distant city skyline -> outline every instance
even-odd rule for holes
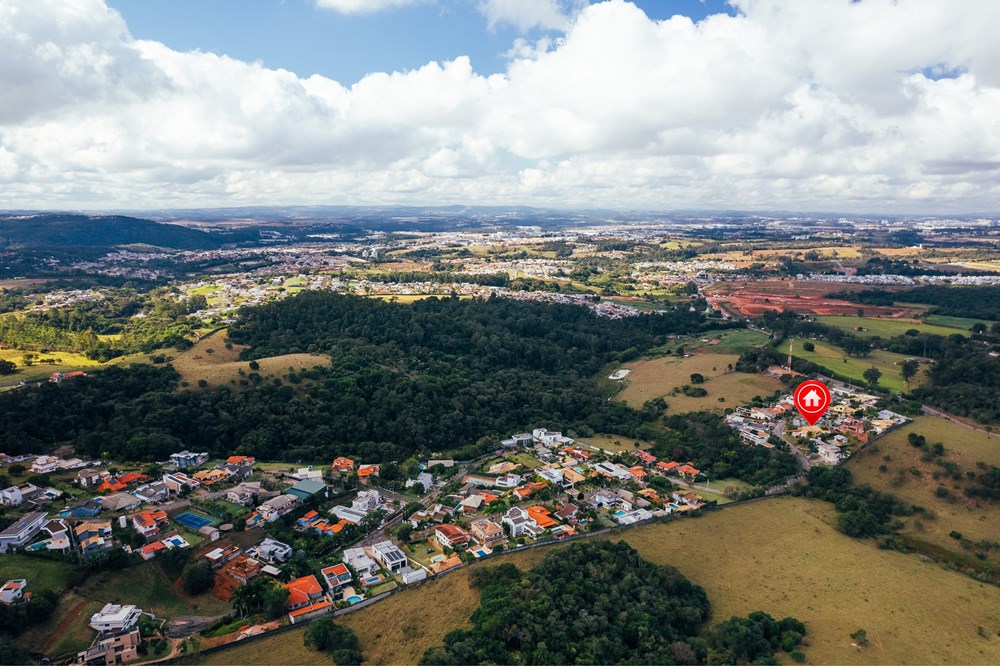
[[[997,211],[1000,193],[1000,43],[990,34],[1000,17],[1000,4],[991,0],[859,0],[643,0],[271,0],[249,3],[238,0],[153,2],[138,0],[5,0],[0,15],[0,208],[93,210],[289,205],[520,205],[555,208],[764,210],[931,214]]]

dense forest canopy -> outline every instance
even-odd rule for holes
[[[455,630],[444,637],[444,645],[428,649],[421,662],[430,665],[556,665],[665,664],[688,665],[711,664],[778,664],[774,653],[795,650],[806,633],[805,625],[792,617],[778,621],[759,610],[744,618],[734,617],[702,633],[711,606],[704,591],[672,567],[662,567],[646,561],[626,542],[588,541],[550,553],[539,565],[524,573],[511,563],[473,570],[470,582],[481,591],[481,606],[472,614],[472,628]]]
[[[705,654],[704,643],[695,636],[709,614],[709,602],[704,590],[688,581],[676,570],[647,563],[627,543],[594,542],[574,545],[548,555],[542,563],[524,574],[510,564],[475,575],[493,580],[482,581],[481,606],[472,616],[473,629],[453,631],[445,637],[445,646],[429,649],[422,664],[456,665],[493,664],[677,664],[676,654]],[[685,645],[671,650],[675,642]]]
[[[290,384],[268,382],[250,371],[250,387],[243,391],[227,387],[202,391],[177,391],[178,376],[172,369],[143,366],[112,368],[72,382],[0,394],[0,448],[7,452],[44,451],[57,442],[74,441],[79,452],[135,460],[160,460],[179,448],[198,449],[217,455],[239,453],[269,459],[312,461],[345,454],[375,461],[401,460],[417,453],[448,452],[462,459],[482,452],[474,444],[483,436],[501,436],[533,426],[633,434],[648,416],[612,400],[590,379],[602,366],[614,360],[630,358],[664,342],[668,333],[702,331],[712,325],[686,305],[662,314],[615,320],[599,318],[583,307],[504,300],[430,299],[410,306],[326,293],[306,293],[281,302],[243,311],[230,336],[237,342],[251,344],[247,359],[300,351],[330,351],[332,365],[289,373]]]

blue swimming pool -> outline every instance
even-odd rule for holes
[[[489,554],[488,553],[485,549],[478,549],[474,552],[476,556],[480,558],[484,557]]]
[[[360,596],[356,595],[353,595],[346,598],[346,601],[351,604],[355,604],[362,601],[364,599]]]
[[[363,579],[362,583],[367,586],[380,582],[384,578],[380,575],[376,576]]]

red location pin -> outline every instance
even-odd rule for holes
[[[824,383],[816,380],[809,380],[800,384],[794,392],[794,405],[802,416],[810,425],[814,425],[827,411],[831,403],[831,393]]]

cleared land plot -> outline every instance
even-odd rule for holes
[[[154,560],[121,570],[96,574],[76,590],[78,594],[100,603],[133,604],[160,617],[169,619],[183,615],[210,615],[227,613],[232,607],[226,602],[215,599],[209,594],[193,597],[180,592]]]
[[[1000,466],[1000,439],[953,423],[936,416],[922,416],[875,441],[876,447],[869,447],[850,459],[848,465],[856,481],[888,492],[910,503],[931,509],[937,514],[936,520],[918,516],[905,518],[904,534],[945,548],[949,550],[970,555],[949,533],[955,530],[974,542],[986,539],[997,540],[1000,535],[1000,504],[966,498],[961,490],[972,483],[964,478],[967,471],[982,472],[975,464],[981,461],[988,465]],[[962,481],[953,480],[942,467],[930,461],[922,461],[923,451],[910,445],[906,438],[911,432],[924,435],[930,445],[940,441],[945,446],[945,457],[941,460],[955,462],[961,468]],[[935,494],[940,485],[952,492],[953,499],[941,498]],[[1000,562],[1000,551],[992,550],[987,554],[991,561]],[[939,473],[939,480],[933,478],[934,473]],[[919,471],[919,476],[913,474],[913,470]]]
[[[100,610],[104,603],[87,599],[71,592],[61,597],[52,617],[45,622],[31,628],[18,638],[18,643],[29,650],[41,652],[48,656],[53,657],[86,649],[98,634],[88,624],[92,614]]]
[[[996,664],[1000,659],[1000,590],[907,554],[878,549],[873,543],[849,539],[831,527],[832,507],[822,502],[788,498],[749,503],[700,517],[624,531],[611,537],[628,541],[649,561],[677,566],[683,574],[706,589],[713,606],[713,622],[761,609],[779,618],[789,614],[807,623],[811,644],[804,649],[810,664]],[[357,632],[367,664],[415,664],[429,646],[440,644],[448,631],[468,625],[469,616],[478,606],[478,594],[468,583],[469,568],[418,586],[338,620]],[[329,659],[302,646],[303,628],[204,657],[204,663],[235,665],[258,664],[327,664]],[[555,547],[546,547],[492,559],[488,563],[512,562],[527,569]],[[850,634],[861,627],[867,630],[872,646],[860,651],[851,647]]]
[[[665,397],[669,412],[674,414],[693,411],[706,410],[721,412],[727,407],[734,407],[748,402],[755,396],[766,396],[784,387],[779,380],[768,376],[747,373],[727,372],[727,367],[738,360],[738,356],[731,354],[696,354],[687,358],[669,357],[655,358],[627,364],[632,370],[624,382],[625,388],[617,396],[633,407],[641,407],[644,402],[659,397]],[[675,388],[690,384],[693,373],[699,373],[706,378],[705,382],[696,386],[706,389],[709,395],[702,397],[689,397],[679,392],[675,395],[669,395]],[[720,403],[719,398],[726,399]]]
[[[916,320],[893,318],[880,318],[849,316],[821,316],[817,318],[820,322],[863,337],[878,337],[889,338],[901,335],[910,330],[915,329],[923,333],[945,336],[957,333],[964,334],[965,330],[953,327],[927,323]]]
[[[249,375],[254,371],[265,377],[280,377],[288,373],[290,367],[297,372],[302,368],[308,369],[317,365],[328,366],[330,362],[328,355],[308,354],[290,354],[258,359],[259,369],[255,371],[251,370],[248,361],[239,360],[239,355],[244,346],[233,346],[233,349],[225,349],[225,330],[215,333],[199,341],[191,348],[176,356],[171,363],[181,376],[182,381],[187,381],[192,388],[196,386],[199,380],[205,380],[211,388],[240,380],[239,370]]]
[[[577,442],[615,453],[630,451],[637,449],[641,449],[645,450],[652,447],[652,443],[622,436],[603,434],[584,438],[576,438]]]
[[[880,350],[873,351],[868,357],[859,358],[849,356],[840,347],[821,341],[810,341],[814,346],[814,352],[806,351],[803,347],[806,339],[794,339],[793,356],[810,361],[861,384],[868,385],[863,375],[864,371],[871,367],[876,367],[883,373],[879,381],[879,386],[896,391],[903,391],[904,385],[900,371],[900,363],[910,357],[903,355]],[[917,375],[911,380],[911,384],[918,384],[924,377],[922,371],[918,371]],[[783,344],[780,351],[787,354],[788,346]]]

